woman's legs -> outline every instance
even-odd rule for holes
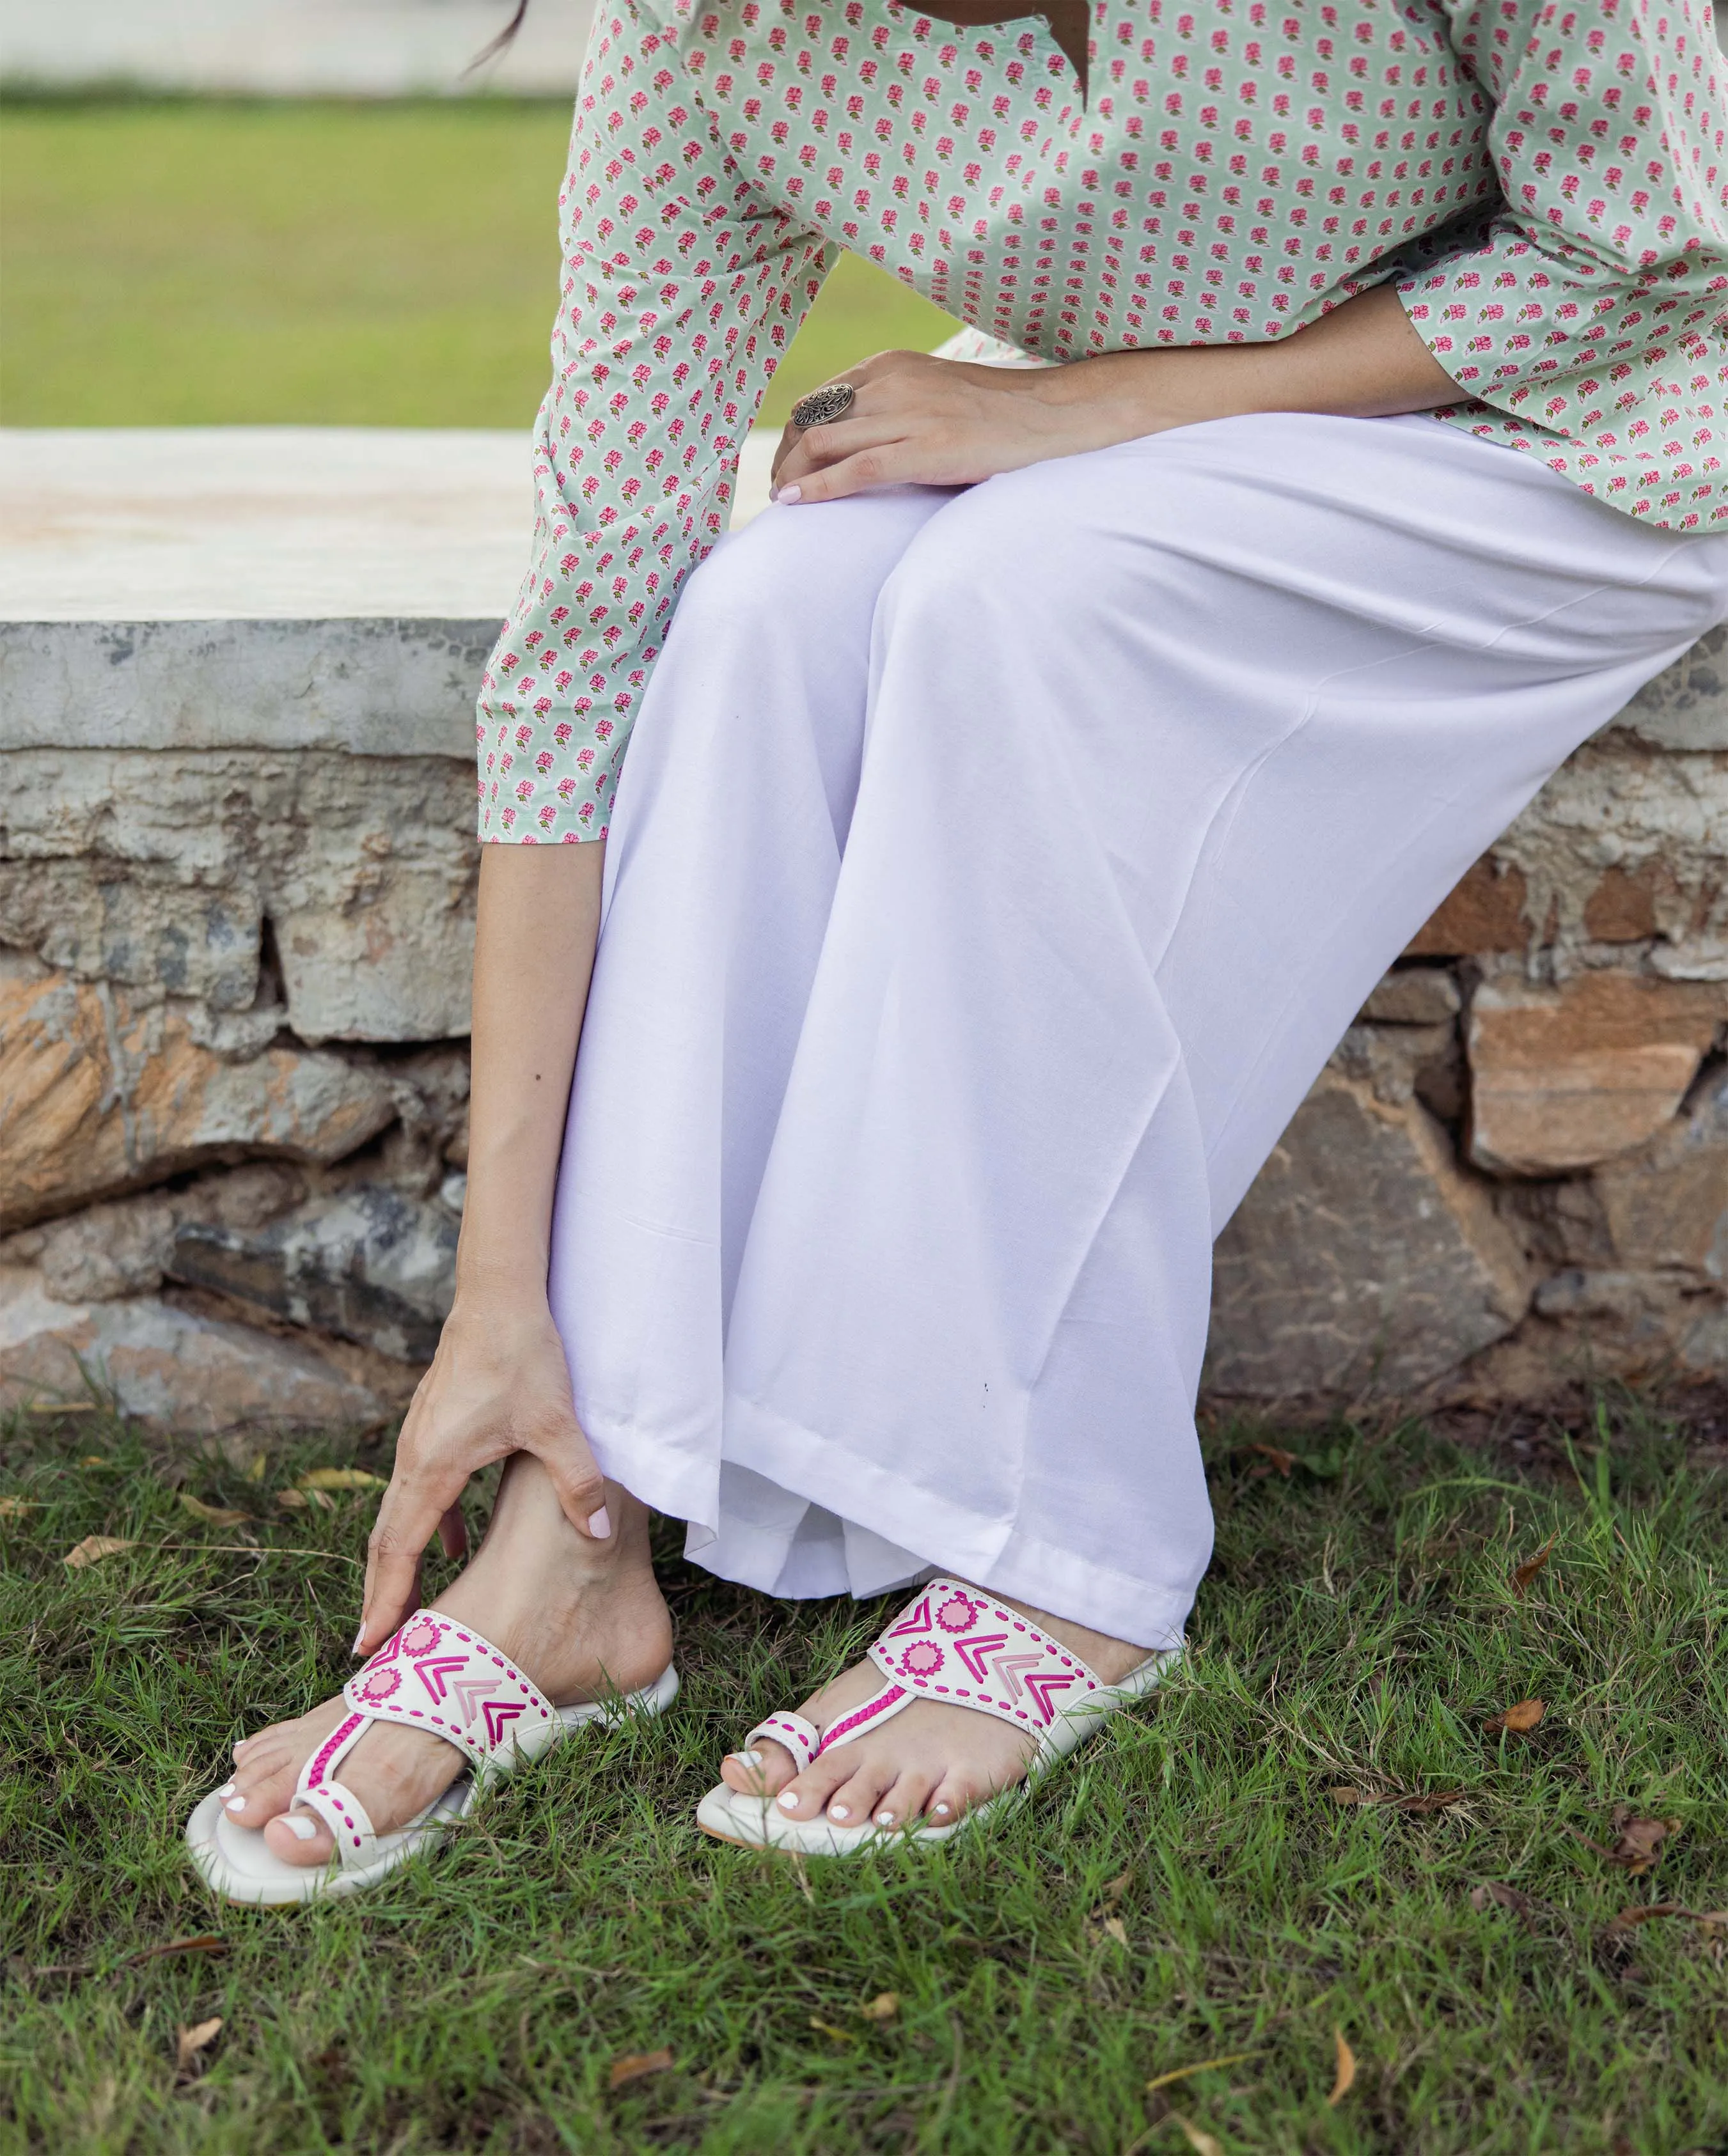
[[[625,779],[615,880],[561,1188],[554,1298],[586,1424],[609,1473],[694,1523],[717,1569],[787,1592],[876,1588],[932,1563],[1110,1638],[1156,1647],[1177,1635],[1210,1548],[1191,1410],[1206,1329],[1209,1244],[1367,989],[1451,884],[1563,756],[1728,606],[1723,546],[1648,532],[1520,459],[1432,423],[1271,418],[1221,423],[1005,476],[944,505],[905,548],[877,608],[860,787],[810,866],[797,845],[762,872],[737,857],[771,844],[753,798],[778,801],[830,704],[818,650],[755,698],[661,709],[677,729]],[[935,1711],[924,1702],[798,1784],[812,1802],[836,1771],[886,1790]],[[733,641],[800,593],[794,541],[836,511],[776,512],[791,584],[733,591]],[[975,1789],[971,1754],[993,1731],[969,1717],[947,1770]],[[753,760],[703,750],[730,723]],[[696,741],[701,783],[678,785],[686,738]],[[753,991],[772,983],[772,1023],[759,1024]]]

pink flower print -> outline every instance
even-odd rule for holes
[[[585,824],[590,822],[594,814],[595,804],[591,801],[583,803],[578,813],[579,819]]]
[[[410,1624],[401,1635],[401,1651],[417,1659],[431,1651],[443,1637],[443,1627],[430,1617],[419,1617]]]
[[[555,761],[553,755],[549,750],[542,750],[535,757],[535,768],[543,775],[550,772]]]
[[[520,748],[527,748],[532,737],[532,729],[524,722],[517,726],[515,731],[515,740],[517,747]]]
[[[982,1604],[957,1590],[943,1602],[935,1612],[936,1621],[944,1630],[952,1635],[964,1631],[974,1624]]]
[[[403,1679],[399,1667],[385,1666],[369,1670],[353,1685],[354,1697],[367,1705],[378,1706],[392,1697],[400,1687]]]
[[[514,790],[517,801],[525,803],[531,798],[534,789],[532,781],[526,778],[517,782]]]
[[[592,747],[584,747],[578,753],[576,759],[579,769],[586,772],[593,764],[595,756],[595,752]]]
[[[613,722],[608,719],[601,719],[596,722],[594,729],[597,738],[603,742],[609,740],[615,730]]]
[[[573,728],[568,721],[561,721],[553,727],[553,738],[556,744],[561,748],[567,747],[573,736]],[[562,689],[568,677],[561,677],[559,685]]]
[[[916,1642],[904,1651],[901,1659],[901,1667],[903,1673],[910,1676],[928,1681],[936,1676],[944,1666],[945,1657],[943,1649],[933,1640],[926,1640]]]
[[[574,778],[567,776],[558,782],[557,789],[559,798],[568,803],[573,797],[577,790],[577,783]]]

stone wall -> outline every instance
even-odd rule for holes
[[[303,620],[0,621],[0,1403],[109,1391],[130,1411],[195,1427],[261,1420],[371,1422],[401,1405],[432,1348],[450,1294],[465,1164],[467,996],[476,877],[468,700],[495,613],[478,603],[463,619],[353,615]],[[1219,1402],[1536,1401],[1583,1376],[1722,1378],[1728,1367],[1728,636],[1718,632],[1579,753],[1441,908],[1365,1006],[1218,1246],[1209,1392]]]

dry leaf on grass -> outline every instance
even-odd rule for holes
[[[321,1467],[310,1471],[296,1478],[296,1487],[306,1491],[352,1491],[387,1486],[384,1479],[361,1468]]]
[[[1371,1804],[1375,1800],[1354,1784],[1343,1784],[1330,1787],[1326,1793],[1335,1803],[1341,1806],[1349,1806]]]
[[[213,1525],[223,1527],[232,1527],[246,1523],[250,1517],[243,1511],[212,1506],[183,1491],[178,1496],[178,1503],[193,1517]]]
[[[198,2055],[210,2046],[224,2026],[223,2017],[217,2016],[195,2025],[181,2025],[177,2030],[177,2071],[183,2074],[192,2071],[198,2063]]]
[[[1567,1830],[1606,1861],[1626,1871],[1631,1876],[1643,1876],[1655,1867],[1667,1839],[1683,1825],[1679,1819],[1659,1820],[1632,1816],[1628,1807],[1616,1807],[1612,1822],[1619,1832],[1612,1846],[1604,1846],[1574,1827]]]
[[[0,1496],[0,1518],[15,1517],[34,1507],[33,1502],[17,1496]]]
[[[69,1403],[31,1403],[23,1409],[26,1414],[51,1416],[73,1415],[98,1412],[100,1403],[85,1400]]]
[[[1124,1871],[1106,1883],[1101,1891],[1105,1902],[1113,1906],[1120,1901],[1132,1880],[1132,1868]]]
[[[1516,1702],[1502,1712],[1488,1718],[1484,1725],[1484,1733],[1493,1735],[1503,1733],[1525,1735],[1537,1727],[1545,1713],[1545,1702],[1538,1698],[1528,1698]]]
[[[1104,1920],[1102,1928],[1106,1934],[1125,1949],[1129,1944],[1129,1936],[1125,1926],[1120,1918],[1113,1917]]]
[[[1284,1479],[1289,1479],[1299,1456],[1286,1450],[1268,1444],[1257,1442],[1251,1445],[1246,1449],[1260,1455],[1268,1463],[1268,1466],[1257,1471],[1260,1475],[1276,1470]]]
[[[674,2063],[670,2048],[663,2048],[649,2053],[624,2055],[615,2061],[609,2073],[608,2084],[609,2089],[615,2091],[640,2079],[670,2070]]]
[[[1356,2076],[1356,2064],[1353,2051],[1344,2038],[1340,2029],[1335,2027],[1335,2076],[1334,2087],[1328,2098],[1329,2106],[1336,2107],[1354,2085]]]
[[[889,1991],[878,1994],[858,2010],[861,2017],[872,2021],[883,2022],[894,2019],[899,2012],[900,2000],[897,1993]]]
[[[1536,1906],[1529,1897],[1504,1882],[1489,1881],[1481,1883],[1471,1890],[1469,1899],[1473,1908],[1481,1912],[1491,1905],[1507,1908],[1528,1922]]]
[[[108,1456],[99,1455],[81,1455],[80,1465],[88,1467],[105,1467],[111,1464]]]
[[[1464,1799],[1468,1793],[1463,1789],[1458,1788],[1439,1792],[1411,1794],[1388,1799],[1393,1808],[1412,1816],[1430,1815]]]
[[[1635,1905],[1620,1911],[1605,1928],[1609,1936],[1623,1934],[1653,1919],[1674,1916],[1689,1916],[1693,1913],[1682,1904],[1676,1902],[1664,1902],[1649,1905]]]
[[[306,1510],[309,1501],[305,1494],[296,1489],[285,1489],[276,1493],[273,1502],[279,1507],[289,1511]]]
[[[1170,2115],[1183,2133],[1197,2156],[1224,2156],[1222,2147],[1216,2137],[1197,2127],[1182,2114],[1172,2112]]]
[[[86,1537],[65,1554],[63,1561],[69,1568],[83,1568],[135,1547],[134,1542],[127,1539],[92,1534]]]
[[[812,2015],[809,2018],[809,2025],[810,2028],[831,2038],[850,2045],[858,2041],[853,2034],[819,2016]]]
[[[1515,1568],[1511,1575],[1511,1582],[1515,1593],[1521,1599],[1528,1587],[1546,1566],[1558,1540],[1558,1535],[1551,1537],[1531,1558]]]
[[[1240,2053],[1222,2055],[1165,2072],[1153,2078],[1146,2084],[1145,2093],[1152,2094],[1175,2082],[1206,2071],[1218,2069],[1259,2056],[1256,2051],[1247,2051]]]

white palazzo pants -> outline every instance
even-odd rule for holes
[[[937,1568],[1149,1648],[1177,1639],[1211,1552],[1211,1521],[1192,1414],[1208,1320],[1211,1245],[1368,991],[1446,893],[1566,756],[1728,610],[1728,539],[1649,530],[1515,453],[1423,417],[1371,422],[1276,414],[1207,424],[1000,476],[967,490],[901,489],[829,506],[776,506],[719,547],[690,582],[638,721],[611,824],[602,933],[558,1188],[551,1291],[582,1421],[607,1475],[690,1526],[689,1551],[717,1574],[785,1595],[872,1594]]]

